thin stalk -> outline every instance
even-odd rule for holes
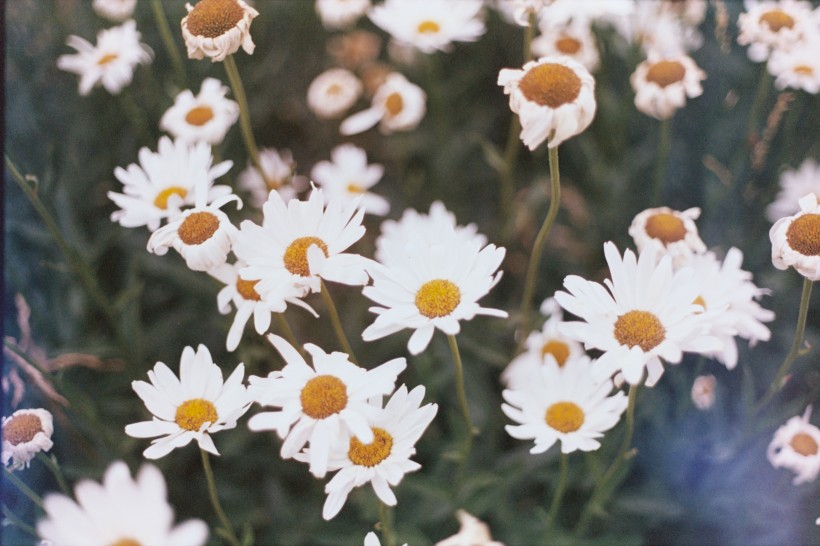
[[[223,62],[233,94],[240,108],[240,127],[247,153],[252,163],[257,169],[269,188],[274,190],[277,186],[273,181],[269,181],[265,175],[260,162],[258,148],[253,134],[248,103],[243,84],[233,55],[228,55]]]
[[[554,493],[552,501],[549,510],[547,528],[549,529],[555,526],[557,518],[566,488],[568,479],[568,455],[562,452],[560,455],[560,468],[559,481]]]
[[[279,322],[279,326],[284,338],[301,353],[303,352],[303,347],[299,344],[295,335],[287,320],[283,313],[275,313]]]
[[[321,286],[321,294],[329,314],[334,332],[343,349],[349,356],[351,362],[358,365],[358,361],[348,340],[342,326],[339,314],[327,287],[323,280],[320,280]]]
[[[772,77],[764,66],[761,71],[758,88],[749,114],[744,146],[748,144],[750,137],[756,133],[760,116],[772,85]]]
[[[70,492],[61,469],[56,458],[53,454],[49,456],[45,455],[42,451],[37,453],[37,457],[52,473],[55,477],[61,490],[66,496],[70,496]]]
[[[154,138],[146,121],[145,115],[134,99],[128,86],[119,93],[118,97],[122,106],[125,110],[132,124],[140,135],[140,139],[144,145],[150,146],[154,144]]]
[[[158,28],[167,54],[170,58],[179,84],[185,88],[187,79],[183,62],[179,50],[176,45],[162,4],[162,0],[151,0],[151,4],[155,21]]]
[[[655,184],[654,188],[653,201],[653,206],[660,206],[663,193],[664,177],[667,164],[671,148],[671,119],[665,119],[660,122],[657,154],[656,161]]]
[[[4,466],[3,469],[7,480],[17,487],[17,489],[27,497],[39,507],[44,510],[42,498],[30,488],[8,468]]]
[[[18,528],[22,531],[36,538],[40,538],[35,528],[26,523],[15,514],[4,503],[2,506],[2,511],[4,518],[3,525],[12,525]]]
[[[379,511],[380,517],[380,529],[384,546],[395,546],[396,542],[392,523],[392,511],[390,507],[380,501]]]
[[[223,536],[234,546],[240,546],[240,542],[230,521],[222,508],[218,498],[216,485],[212,469],[210,464],[208,452],[200,448],[201,457],[207,483],[209,495],[212,506],[218,517],[222,525]]]
[[[466,433],[464,443],[462,447],[462,455],[459,470],[459,481],[467,464],[470,454],[474,435],[477,434],[477,430],[474,426],[470,416],[464,381],[463,366],[456,338],[454,335],[447,335],[448,341],[455,367],[456,377],[456,388],[460,406],[465,421]]]
[[[531,11],[528,17],[528,25],[525,29],[523,47],[523,53],[524,65],[531,60],[532,52],[531,47],[535,34],[535,30],[537,26],[537,21],[538,17],[536,12]]]

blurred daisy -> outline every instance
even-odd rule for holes
[[[334,148],[331,152],[331,161],[322,161],[316,164],[311,171],[311,179],[322,188],[326,201],[339,200],[343,202],[361,198],[361,207],[365,209],[366,213],[383,216],[389,212],[390,204],[385,198],[367,191],[380,181],[384,172],[384,166],[377,164],[368,164],[365,150],[351,144],[343,144]]]
[[[545,6],[551,4],[553,0],[497,0],[493,3],[507,22],[513,22],[521,26],[528,27],[530,24],[530,17],[534,15],[537,16]]]
[[[623,20],[632,17],[636,8],[636,2],[632,0],[584,0],[580,2],[576,0],[555,0],[548,2],[539,14],[540,21],[547,21],[557,25],[563,25],[571,22],[589,25],[593,23],[618,25],[622,24]]]
[[[769,235],[772,245],[772,260],[775,267],[782,270],[793,267],[803,276],[813,281],[820,279],[820,197],[812,193],[805,196],[799,200],[800,211],[794,215],[782,218],[775,223],[770,230]]]
[[[796,474],[792,484],[797,485],[814,481],[820,472],[820,429],[808,422],[813,408],[808,406],[802,417],[794,416],[776,431],[767,451],[767,457],[774,468],[787,468]]]
[[[381,38],[372,32],[359,29],[330,37],[327,42],[326,49],[337,65],[350,70],[363,69],[374,61],[379,55],[381,48]]]
[[[397,41],[417,48],[424,53],[432,53],[436,51],[450,51],[454,41],[476,41],[486,30],[482,17],[483,2],[479,0],[461,0],[457,2],[450,2],[442,0],[386,0],[383,4],[377,5],[370,11],[369,16],[374,23],[387,32]]]
[[[775,77],[775,87],[781,90],[788,88],[799,89],[811,94],[817,94],[820,89],[820,57],[817,53],[820,48],[820,36],[813,39],[801,41],[788,51],[774,50],[769,58],[767,65],[768,72]],[[820,35],[820,30],[816,31]]]
[[[636,215],[631,224],[628,233],[632,236],[639,253],[649,244],[660,243],[665,253],[671,256],[675,264],[685,263],[692,255],[705,253],[707,248],[699,235],[695,220],[699,218],[701,212],[700,208],[693,207],[683,211],[678,211],[665,207],[647,209]]]
[[[350,362],[347,354],[339,352],[328,354],[317,346],[310,343],[303,345],[314,361],[311,369],[296,349],[279,336],[269,335],[269,340],[285,360],[286,366],[280,371],[271,372],[266,378],[251,376],[249,390],[253,400],[261,405],[281,408],[277,411],[257,413],[249,420],[248,425],[251,431],[275,430],[284,441],[281,450],[281,456],[286,459],[294,457],[308,442],[310,448],[308,458],[311,473],[320,478],[327,472],[331,452],[348,432],[363,444],[371,444],[376,438],[368,420],[380,410],[369,403],[370,398],[386,395],[393,391],[396,379],[406,366],[405,358],[393,359],[370,370],[362,368]]]
[[[179,379],[163,362],[157,362],[153,370],[148,372],[150,384],[144,381],[132,381],[132,387],[153,415],[153,420],[130,424],[125,427],[125,433],[136,438],[156,438],[142,454],[149,459],[157,459],[166,455],[176,448],[183,447],[195,439],[200,448],[215,455],[219,455],[210,435],[220,431],[235,428],[237,421],[249,408],[251,402],[243,384],[244,374],[244,364],[240,363],[224,383],[222,369],[213,362],[210,351],[201,343],[195,352],[191,346],[185,347],[181,355]]]
[[[492,539],[488,525],[464,510],[460,509],[455,513],[460,525],[458,533],[435,543],[435,546],[505,546],[500,542]]]
[[[349,135],[360,133],[369,129],[378,123],[381,132],[387,134],[397,131],[409,131],[418,126],[426,111],[426,95],[422,89],[410,82],[399,73],[390,73],[379,87],[373,97],[371,107],[347,118],[340,124],[340,134]]]
[[[316,0],[315,7],[324,27],[330,30],[337,30],[344,29],[351,26],[371,8],[371,0]]]
[[[713,406],[715,401],[716,379],[713,375],[700,375],[694,380],[691,391],[691,398],[696,408],[703,411],[709,409]]]
[[[143,464],[134,481],[126,464],[117,460],[107,468],[101,484],[88,480],[82,480],[75,487],[75,500],[61,494],[51,493],[44,497],[45,518],[37,523],[37,533],[42,540],[41,544],[102,546],[107,545],[141,545],[200,546],[206,543],[208,536],[208,526],[200,519],[190,519],[178,525],[173,526],[174,510],[168,502],[166,482],[158,469],[153,465]]]
[[[505,389],[502,394],[506,403],[502,404],[502,411],[519,425],[508,425],[504,428],[513,438],[525,440],[531,439],[535,442],[529,453],[543,453],[560,439],[562,453],[570,453],[577,450],[590,451],[598,449],[601,445],[597,439],[603,437],[603,433],[616,425],[627,406],[627,398],[621,390],[611,396],[613,385],[611,380],[597,381],[590,372],[590,362],[587,356],[568,362],[564,367],[550,366],[542,367],[537,381],[520,390]]]
[[[671,258],[665,255],[658,260],[659,246],[651,245],[643,250],[637,259],[632,250],[626,250],[622,258],[613,242],[608,242],[603,246],[611,277],[603,282],[606,286],[572,275],[565,278],[564,286],[569,292],[557,291],[554,297],[562,307],[583,320],[563,323],[561,333],[584,343],[586,349],[597,349],[604,352],[593,364],[593,374],[599,379],[607,378],[621,370],[626,381],[633,385],[641,383],[647,370],[646,385],[652,387],[664,372],[661,359],[673,363],[680,363],[683,351],[712,353],[722,350],[723,346],[718,339],[704,335],[706,327],[701,316],[704,308],[695,302],[701,288],[691,269],[683,268],[673,272]]]
[[[671,118],[677,110],[685,106],[687,98],[694,98],[700,96],[703,92],[701,81],[706,78],[705,72],[700,69],[691,58],[685,55],[676,57],[660,58],[654,56],[638,65],[637,69],[630,77],[631,84],[636,93],[635,100],[636,108],[643,113],[660,120]]]
[[[527,62],[522,69],[502,69],[499,74],[498,83],[510,97],[510,109],[519,115],[522,128],[520,138],[529,149],[533,150],[547,139],[549,148],[557,147],[563,141],[584,131],[592,121],[596,110],[594,92],[595,82],[589,71],[576,61],[564,56],[553,56]]]
[[[237,184],[240,189],[250,193],[251,202],[254,207],[261,208],[267,200],[271,190],[277,191],[286,202],[295,197],[308,186],[306,178],[294,176],[297,165],[290,150],[286,149],[278,150],[274,148],[264,148],[259,151],[259,160],[264,178],[257,168],[248,161],[247,167],[238,175]]]
[[[793,215],[800,211],[799,199],[812,192],[820,201],[820,165],[814,159],[808,158],[795,170],[787,170],[782,173],[779,180],[780,189],[774,202],[769,205],[766,210],[766,216],[772,223],[784,217]]]
[[[30,461],[41,451],[45,452],[50,450],[53,444],[51,439],[53,432],[53,419],[51,413],[44,409],[21,409],[2,419],[2,462],[5,467],[11,463],[11,469],[14,470],[29,466]]]
[[[190,90],[184,90],[176,96],[174,105],[165,112],[160,121],[160,128],[174,136],[178,140],[191,143],[204,142],[213,145],[221,143],[230,127],[236,122],[239,116],[239,107],[237,103],[225,97],[230,90],[218,80],[214,78],[206,78],[202,83],[199,94],[195,96]]]
[[[585,67],[590,73],[597,69],[599,62],[599,56],[594,36],[588,25],[572,24],[564,26],[545,25],[541,27],[541,33],[533,40],[531,45],[533,54],[538,57],[559,56],[569,57]]]
[[[630,43],[639,44],[647,56],[664,58],[681,56],[702,46],[703,38],[697,27],[703,20],[707,5],[704,0],[679,1],[635,2],[635,12],[629,17],[619,19],[616,24],[616,31]]]
[[[214,180],[227,172],[234,164],[230,161],[224,161],[212,166],[213,159],[210,146],[202,142],[192,146],[182,141],[173,141],[167,137],[160,137],[156,154],[145,146],[138,151],[139,164],[129,164],[126,169],[117,166],[113,174],[124,185],[122,194],[109,191],[106,195],[121,209],[111,214],[111,220],[119,223],[124,227],[134,227],[147,226],[150,231],[155,231],[163,219],[173,220],[180,215],[182,206],[194,205],[196,194],[195,187],[200,186],[204,188],[206,204],[231,193],[231,187],[224,185],[213,185]]]
[[[131,17],[137,4],[137,0],[93,0],[92,4],[92,8],[97,15],[114,22],[121,22]]]
[[[787,50],[803,39],[806,31],[811,31],[816,18],[812,11],[812,5],[808,2],[797,0],[745,0],[744,4],[746,11],[738,16],[739,34],[737,40],[740,45],[748,45],[748,57],[755,62],[761,62],[767,60],[772,50]]]
[[[67,38],[67,45],[79,52],[75,54],[61,55],[57,60],[57,68],[80,75],[79,88],[80,95],[88,95],[95,86],[102,85],[110,94],[119,94],[122,89],[131,83],[135,67],[140,64],[149,64],[153,56],[152,50],[144,44],[140,43],[141,34],[136,30],[136,21],[128,20],[122,25],[102,30],[97,35],[97,44],[93,45],[85,39],[72,35]]]
[[[255,46],[250,35],[250,24],[259,13],[242,0],[201,0],[195,6],[186,3],[187,16],[182,19],[181,27],[189,58],[198,59],[211,58],[212,62],[222,61],[241,47],[248,55],[253,53]]]
[[[307,94],[307,105],[318,118],[325,119],[335,119],[344,114],[360,97],[363,89],[361,81],[349,70],[342,68],[332,68],[318,75],[310,84]]]

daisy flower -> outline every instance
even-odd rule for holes
[[[820,199],[820,165],[814,159],[808,158],[795,170],[788,170],[782,173],[779,180],[780,190],[777,195],[774,202],[769,205],[766,210],[766,216],[772,223],[784,217],[793,215],[800,211],[799,199],[812,192]]]
[[[740,45],[749,45],[747,53],[750,59],[755,62],[766,61],[773,50],[788,50],[804,38],[805,33],[811,29],[816,16],[812,12],[812,7],[810,3],[799,0],[746,0],[744,3],[746,11],[738,16],[739,34],[737,40]]]
[[[699,218],[701,212],[700,208],[693,207],[683,211],[678,211],[665,207],[647,209],[640,213],[633,219],[628,231],[640,253],[648,245],[658,243],[663,247],[664,253],[669,254],[676,264],[685,263],[692,255],[705,253],[707,248],[699,235],[695,220]]]
[[[162,474],[155,466],[147,464],[142,466],[134,480],[127,466],[123,461],[116,461],[107,468],[101,483],[83,479],[74,488],[76,501],[62,494],[50,493],[44,499],[45,518],[37,523],[37,533],[42,540],[42,544],[102,546],[111,545],[138,545],[199,546],[206,544],[208,536],[208,526],[200,519],[190,519],[178,525],[173,525],[174,511],[167,498],[167,486]]]
[[[121,209],[111,213],[111,220],[125,227],[147,226],[150,231],[155,231],[163,219],[171,220],[180,216],[182,207],[194,205],[197,185],[203,185],[207,203],[231,193],[231,187],[224,185],[213,185],[214,180],[227,172],[234,164],[230,161],[224,161],[212,166],[213,159],[210,146],[204,143],[189,145],[182,141],[173,141],[167,137],[160,137],[156,154],[146,147],[141,148],[138,155],[139,164],[130,164],[124,169],[118,166],[113,173],[123,185],[123,194],[109,191],[106,195]]]
[[[543,8],[552,3],[553,0],[496,0],[493,5],[501,14],[507,22],[511,22],[524,27],[528,27],[531,15],[538,15]]]
[[[366,151],[352,144],[343,144],[334,148],[331,152],[331,161],[322,161],[316,164],[311,171],[311,179],[321,186],[327,201],[338,199],[342,201],[349,201],[361,197],[361,205],[367,213],[383,216],[389,212],[390,204],[385,198],[367,191],[380,181],[384,172],[384,166],[377,164],[368,164]]]
[[[581,357],[562,366],[542,366],[538,380],[521,390],[505,389],[502,394],[505,401],[501,410],[518,425],[506,425],[505,430],[514,438],[524,440],[531,439],[535,442],[529,453],[543,453],[560,439],[562,453],[570,453],[577,450],[586,451],[597,450],[600,446],[599,438],[603,437],[603,433],[616,425],[627,406],[627,398],[621,390],[611,396],[613,385],[611,380],[597,381],[590,372],[590,361],[588,357]]]
[[[349,135],[360,133],[369,129],[378,123],[381,132],[387,134],[397,131],[409,131],[418,126],[426,111],[426,95],[422,89],[409,81],[400,74],[392,72],[378,88],[373,97],[371,107],[347,118],[340,124],[340,134]]]
[[[772,260],[775,267],[782,270],[793,267],[802,275],[813,281],[820,279],[820,197],[812,193],[805,196],[799,200],[800,211],[794,215],[782,218],[775,223],[770,230],[769,235],[772,245]]]
[[[149,64],[153,57],[153,51],[147,46],[140,43],[141,34],[136,30],[136,21],[130,19],[121,25],[100,31],[97,35],[97,44],[93,45],[83,38],[73,35],[68,37],[67,44],[79,53],[62,55],[57,60],[57,68],[80,75],[79,88],[80,95],[88,95],[95,86],[102,85],[110,94],[117,94],[132,81],[134,69],[138,64]]]
[[[313,367],[309,366],[295,348],[278,335],[268,335],[269,340],[286,361],[286,366],[280,371],[271,372],[266,378],[251,376],[249,390],[251,397],[260,405],[277,407],[278,411],[258,413],[249,420],[248,425],[251,431],[275,430],[284,441],[281,450],[282,458],[293,458],[308,442],[310,447],[308,458],[311,473],[320,478],[327,472],[331,452],[350,432],[360,443],[371,444],[376,437],[367,420],[379,409],[369,403],[370,398],[389,394],[393,391],[396,379],[406,366],[405,358],[393,359],[370,370],[359,367],[349,361],[348,355],[340,352],[326,353],[318,346],[308,343],[303,346],[312,357]]]
[[[459,522],[460,526],[458,533],[435,543],[435,546],[505,546],[500,541],[493,541],[488,525],[464,510],[459,509],[456,513],[456,517]]]
[[[589,26],[580,24],[571,24],[565,26],[545,25],[541,27],[541,34],[534,38],[531,45],[533,54],[538,57],[565,56],[574,60],[591,72],[597,69],[599,62],[599,56],[595,38]]]
[[[593,23],[621,25],[624,20],[633,16],[636,8],[634,0],[584,0],[580,3],[576,0],[555,0],[546,4],[539,14],[539,20],[548,21],[557,25],[562,25],[571,22],[589,25]]]
[[[648,56],[676,57],[697,49],[702,45],[703,38],[697,27],[703,20],[707,4],[702,0],[688,0],[679,2],[660,1],[656,2],[635,2],[635,12],[629,17],[618,20],[616,27],[617,32],[630,43],[638,43]]]
[[[251,402],[243,384],[244,374],[244,364],[240,363],[224,383],[222,369],[213,362],[210,351],[201,343],[195,352],[192,347],[185,347],[181,355],[179,379],[163,362],[157,362],[153,370],[148,372],[150,383],[143,381],[132,381],[132,387],[153,415],[153,420],[130,424],[125,427],[125,433],[136,438],[156,438],[142,454],[149,459],[157,459],[166,455],[176,448],[183,447],[195,439],[200,448],[215,455],[219,455],[210,435],[220,431],[235,428],[237,421],[249,408]]]
[[[340,30],[351,26],[371,8],[371,0],[316,0],[315,7],[316,11],[320,18],[324,27],[329,30]]]
[[[820,59],[816,53],[820,48],[820,36],[813,39],[802,41],[787,51],[781,50],[774,50],[769,58],[767,65],[768,72],[775,77],[775,86],[782,91],[786,88],[801,89],[810,94],[817,94],[820,89]]]
[[[696,408],[703,411],[709,409],[714,405],[715,399],[715,394],[717,381],[713,375],[700,375],[694,380],[691,391],[691,398]]]
[[[186,4],[187,16],[182,19],[181,27],[189,58],[202,60],[207,56],[214,62],[223,60],[241,47],[248,55],[253,53],[255,46],[250,35],[250,24],[259,13],[242,0],[200,0],[196,5]]]
[[[705,72],[700,69],[690,57],[685,55],[663,58],[654,55],[647,60],[639,64],[635,71],[630,77],[631,84],[636,93],[634,101],[637,109],[643,113],[660,120],[671,118],[677,110],[685,106],[687,98],[694,98],[700,96],[703,92],[701,81],[706,78]]]
[[[274,148],[262,148],[259,152],[259,157],[262,173],[249,161],[247,167],[237,176],[237,184],[240,189],[250,193],[251,202],[254,207],[261,208],[268,199],[270,191],[274,189],[280,194],[285,201],[296,198],[299,193],[308,187],[308,182],[305,177],[299,177],[294,174],[297,166],[290,150],[286,149],[278,150]]]
[[[51,413],[44,409],[21,409],[2,419],[2,462],[4,466],[9,466],[10,461],[12,470],[28,467],[31,460],[41,451],[49,451],[53,444],[51,439],[53,432],[53,419]]]
[[[201,85],[200,92],[195,97],[190,90],[184,90],[176,96],[173,106],[164,113],[160,121],[160,128],[174,136],[178,140],[190,143],[204,142],[214,146],[221,143],[230,127],[236,122],[239,116],[239,105],[235,102],[226,98],[229,88],[214,78],[206,78]]]
[[[702,288],[689,267],[673,271],[671,257],[664,254],[658,261],[659,246],[652,245],[644,249],[637,258],[631,250],[626,250],[622,258],[614,243],[608,242],[603,246],[611,277],[604,281],[606,287],[571,274],[563,281],[567,292],[557,291],[554,297],[562,307],[583,320],[564,323],[560,332],[583,343],[586,349],[597,349],[604,352],[593,364],[593,374],[600,379],[609,378],[619,370],[632,386],[643,381],[645,367],[648,373],[645,385],[652,387],[663,373],[662,359],[675,364],[681,361],[683,351],[710,353],[722,350],[723,346],[719,340],[704,334],[707,327],[703,322],[703,307],[694,302]]]
[[[595,82],[589,71],[576,61],[564,56],[553,56],[527,62],[522,69],[501,69],[497,83],[504,87],[504,93],[510,95],[510,109],[518,114],[521,122],[521,140],[532,151],[547,139],[549,148],[557,147],[563,141],[584,131],[592,121],[596,110],[594,92]]]
[[[461,0],[457,2],[449,2],[441,0],[387,0],[382,4],[374,7],[369,14],[370,19],[378,26],[387,32],[399,43],[410,45],[425,53],[432,53],[436,51],[451,51],[453,41],[475,41],[484,34],[486,29],[481,16],[483,5],[482,0]]]
[[[92,4],[92,8],[97,15],[114,22],[121,22],[131,17],[137,4],[137,0],[93,0]]]
[[[792,484],[797,485],[814,481],[820,472],[820,428],[811,424],[809,420],[812,410],[810,405],[802,417],[798,416],[792,417],[776,431],[771,442],[768,447],[767,456],[773,467],[778,468],[785,467],[796,474]]]
[[[372,32],[359,29],[334,36],[327,40],[326,51],[332,58],[335,64],[350,70],[364,70],[374,62],[381,52],[381,38]]]
[[[361,96],[363,88],[361,81],[349,70],[342,68],[332,68],[318,75],[310,84],[307,94],[307,103],[312,112],[320,119],[334,119],[343,115]]]

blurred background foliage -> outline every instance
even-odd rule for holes
[[[185,60],[186,82],[176,81],[148,1],[140,0],[135,16],[143,41],[155,51],[153,65],[137,67],[133,83],[118,97],[97,88],[87,97],[78,96],[76,77],[55,68],[70,33],[92,40],[107,25],[84,0],[16,0],[5,3],[5,154],[34,185],[37,197],[76,257],[68,260],[34,206],[4,170],[4,379],[17,366],[7,353],[23,337],[14,296],[21,295],[31,308],[31,339],[47,359],[79,352],[87,364],[50,369],[48,379],[71,405],[62,405],[28,380],[20,407],[46,407],[55,414],[54,452],[71,482],[87,476],[98,480],[110,461],[123,458],[135,471],[147,442],[125,436],[123,426],[148,417],[130,384],[160,360],[176,371],[183,346],[205,343],[226,371],[245,361],[249,374],[262,375],[282,365],[278,355],[249,328],[237,353],[227,353],[223,345],[232,317],[216,312],[217,281],[189,270],[175,252],[162,258],[145,252],[148,230],[123,228],[108,219],[115,207],[105,192],[121,188],[112,170],[136,161],[139,147],[157,148],[159,118],[182,88],[197,90],[205,76],[228,82],[221,63]],[[493,9],[487,12],[487,32],[480,40],[403,65],[381,58],[428,92],[428,114],[416,131],[384,136],[373,130],[347,139],[339,135],[336,123],[317,120],[305,106],[309,81],[335,63],[325,48],[333,34],[323,29],[310,1],[257,0],[259,15],[250,27],[257,51],[235,56],[249,99],[258,145],[291,149],[303,176],[340,142],[349,141],[367,149],[369,162],[385,164],[386,172],[376,191],[390,198],[392,219],[409,206],[425,212],[433,200],[442,200],[463,225],[474,221],[492,242],[508,247],[504,279],[482,304],[512,311],[510,321],[482,317],[465,324],[460,338],[472,416],[481,431],[462,487],[452,485],[462,427],[454,387],[453,368],[445,338],[438,334],[425,354],[411,358],[398,383],[427,386],[426,400],[439,403],[440,412],[417,446],[421,471],[408,475],[397,489],[396,529],[401,543],[430,544],[457,531],[454,511],[462,507],[489,523],[495,538],[509,544],[566,543],[594,482],[619,449],[623,423],[608,434],[600,451],[570,456],[571,479],[557,528],[543,536],[547,509],[558,475],[557,447],[537,457],[505,433],[499,376],[514,347],[513,324],[530,247],[548,205],[547,149],[518,152],[514,219],[499,216],[499,177],[487,158],[504,147],[512,114],[497,80],[499,68],[522,66],[523,28],[505,23]],[[734,40],[741,2],[730,2],[729,51],[720,50],[712,8],[701,28],[706,42],[692,57],[708,74],[703,93],[672,118],[673,142],[663,189],[663,204],[681,210],[697,205],[704,210],[698,225],[705,243],[721,255],[732,246],[740,248],[757,285],[772,290],[761,304],[776,311],[772,340],[750,349],[741,343],[740,365],[731,373],[714,361],[689,357],[668,371],[655,389],[642,389],[637,402],[636,454],[621,485],[592,524],[589,544],[820,544],[818,481],[795,488],[789,471],[772,469],[764,453],[774,429],[818,398],[820,379],[817,350],[798,360],[779,400],[754,423],[746,423],[749,409],[767,387],[793,338],[802,277],[772,268],[764,209],[776,192],[779,173],[818,155],[818,97],[796,91],[763,164],[753,169],[746,150],[746,128],[763,66],[751,63]],[[650,203],[660,123],[634,110],[628,78],[641,56],[606,29],[598,33],[603,65],[596,75],[598,112],[589,130],[560,147],[563,205],[540,269],[535,301],[551,296],[568,273],[599,280],[605,273],[602,242],[613,239],[621,249],[633,246],[626,231],[633,217]],[[359,544],[378,518],[378,505],[369,487],[354,491],[341,514],[331,522],[321,520],[324,482],[311,477],[302,463],[280,460],[275,434],[251,434],[243,422],[214,438],[222,456],[213,460],[222,503],[237,526],[251,526],[258,544]],[[188,446],[156,462],[166,478],[177,518],[197,517],[214,522],[196,448]],[[358,334],[372,319],[366,299],[354,287],[330,286],[356,351],[369,367],[406,353],[407,331],[367,345]],[[287,313],[299,340],[337,349],[328,321],[291,309]],[[708,372],[718,377],[718,402],[708,413],[695,410],[688,396],[695,375]],[[235,164],[224,180],[232,181],[247,162],[237,125],[215,153]],[[4,483],[3,505],[30,524],[42,514]],[[39,462],[19,474],[39,493],[57,486]],[[177,22],[185,15],[184,0],[163,1],[178,47],[185,53]],[[820,295],[815,290],[806,338],[816,348],[820,323]],[[371,257],[380,219],[367,217],[368,233],[355,249]],[[3,544],[32,543],[32,539],[11,525],[2,529]],[[764,104],[761,127],[778,94],[771,87]],[[3,415],[15,410],[10,392],[4,392]],[[233,218],[260,218],[248,205]],[[358,26],[387,37],[364,19]],[[91,276],[77,275],[77,262],[86,265]],[[322,313],[321,297],[307,300]]]

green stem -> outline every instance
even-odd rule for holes
[[[58,463],[55,455],[48,456],[42,452],[38,452],[37,457],[52,473],[55,477],[62,492],[67,496],[71,496],[62,471]]]
[[[200,448],[201,457],[207,483],[209,495],[212,506],[218,517],[222,525],[223,537],[234,546],[239,546],[240,542],[230,521],[224,511],[219,501],[214,476],[211,467],[208,452]]]
[[[155,140],[149,127],[146,121],[145,114],[134,99],[129,88],[125,87],[118,95],[120,102],[132,124],[140,135],[140,139],[145,146],[154,146]]]
[[[17,489],[27,497],[39,507],[44,510],[42,498],[30,488],[8,468],[4,466],[4,472],[7,480],[17,487]]]
[[[35,528],[26,523],[15,514],[4,504],[2,506],[2,511],[4,518],[3,525],[12,525],[18,528],[22,531],[36,538],[40,538]]]
[[[303,352],[303,347],[299,344],[295,335],[287,320],[283,313],[275,313],[279,322],[280,330],[284,338],[301,353],[305,356]]]
[[[532,52],[531,48],[537,26],[537,13],[532,12],[529,14],[528,21],[529,25],[525,29],[523,47],[523,51],[524,65],[531,60]]]
[[[155,21],[160,33],[161,38],[166,51],[171,60],[179,85],[183,87],[187,87],[187,79],[183,62],[179,51],[176,45],[162,4],[162,0],[151,0],[151,3]]]
[[[343,349],[348,355],[351,362],[358,365],[358,361],[348,340],[342,326],[339,314],[327,287],[323,280],[319,280],[321,284],[320,288],[322,297],[329,314],[334,332]]]
[[[660,121],[657,156],[656,163],[655,184],[653,198],[653,206],[660,206],[663,193],[664,178],[666,167],[670,152],[671,146],[671,119],[665,119]]]
[[[456,379],[456,386],[457,394],[461,410],[465,421],[466,431],[466,436],[462,449],[461,470],[460,474],[463,474],[463,470],[466,466],[471,451],[473,436],[478,432],[471,420],[464,382],[463,366],[461,357],[456,338],[454,335],[448,335],[447,338],[455,367]]]
[[[243,84],[233,55],[228,55],[223,62],[233,94],[240,108],[240,127],[244,143],[249,157],[252,163],[257,169],[265,182],[270,189],[276,189],[277,185],[274,181],[268,180],[262,168],[260,161],[258,148],[253,134],[248,103]]]
[[[750,137],[756,133],[759,120],[764,105],[768,97],[770,89],[772,86],[772,77],[764,65],[761,69],[761,74],[759,78],[759,83],[755,98],[749,113],[748,122],[744,147],[750,142]]]
[[[392,519],[392,511],[390,507],[380,501],[379,511],[380,517],[380,529],[384,546],[395,546],[396,540],[393,530]]]
[[[555,526],[556,521],[567,485],[568,477],[568,454],[562,452],[560,455],[560,472],[558,485],[556,487],[550,507],[548,517],[547,529],[549,529]]]

